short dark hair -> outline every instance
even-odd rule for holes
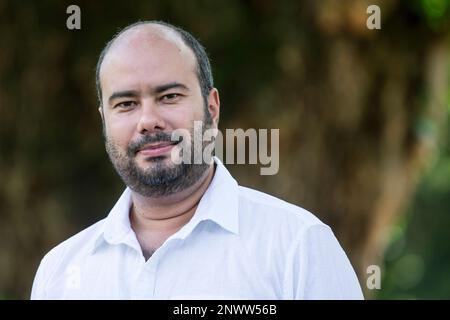
[[[205,105],[207,104],[207,99],[210,91],[214,85],[211,67],[209,59],[205,49],[202,45],[193,35],[179,27],[173,25],[162,21],[152,20],[150,21],[139,21],[128,26],[120,30],[105,46],[101,52],[96,67],[96,84],[97,94],[99,101],[101,107],[102,105],[102,91],[100,83],[100,70],[103,60],[116,39],[122,34],[128,30],[140,25],[154,24],[164,26],[177,33],[181,38],[185,45],[187,45],[193,52],[196,59],[197,69],[196,71]]]

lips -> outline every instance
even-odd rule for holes
[[[162,142],[160,143],[148,144],[139,149],[139,151],[146,150],[156,149],[176,144],[176,142]]]
[[[166,153],[171,150],[173,146],[177,144],[179,142],[173,142],[169,141],[167,142],[163,142],[148,144],[145,145],[138,150],[138,154],[140,154],[151,157],[160,156]]]

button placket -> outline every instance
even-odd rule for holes
[[[155,289],[157,272],[157,268],[160,261],[169,247],[172,240],[169,240],[156,250],[150,258],[146,261],[142,261],[143,265],[142,265],[140,273],[135,282],[134,287],[132,291],[132,299],[154,299],[156,294],[157,294]]]

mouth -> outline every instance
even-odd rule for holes
[[[140,148],[137,153],[143,155],[147,157],[155,157],[163,155],[169,152],[178,142],[166,141],[168,142],[162,142],[147,144]]]

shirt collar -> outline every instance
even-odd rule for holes
[[[214,156],[214,161],[216,166],[214,176],[210,184],[201,199],[194,215],[189,222],[178,231],[173,237],[185,239],[201,221],[210,220],[231,233],[238,234],[239,227],[238,212],[238,185],[236,181],[218,158]],[[127,187],[118,200],[103,223],[99,233],[95,239],[92,249],[93,253],[102,243],[115,244],[126,242],[129,231],[132,231],[129,219],[129,211],[132,203],[131,194],[131,190]]]

